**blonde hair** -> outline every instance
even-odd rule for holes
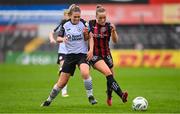
[[[73,4],[69,7],[68,12],[69,17],[71,15],[72,15],[73,12],[80,12],[81,14],[81,9],[79,8],[80,7],[74,4]]]
[[[64,11],[64,15],[67,15],[69,13],[68,9],[65,9]]]

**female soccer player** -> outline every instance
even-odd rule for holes
[[[60,43],[62,44],[59,44],[58,55],[57,63],[59,66],[59,74],[60,74],[62,67],[62,66],[64,62],[65,55],[67,54],[67,51],[64,43]],[[61,25],[61,23],[62,23],[67,20],[69,19],[68,12],[68,10],[65,10],[64,13],[64,18],[61,22],[54,30],[54,31],[49,34],[49,39],[51,44],[56,44],[57,43],[55,39],[54,40],[54,36],[58,36],[54,34],[58,34],[58,31]],[[67,85],[65,85],[65,86],[62,90],[62,97],[68,97],[69,96],[67,92]]]
[[[89,67],[88,60],[90,60],[93,55],[92,51],[93,47],[93,39],[90,38],[89,41],[89,52],[88,49],[88,43],[84,40],[87,39],[89,37],[85,22],[83,19],[80,19],[81,12],[80,8],[76,5],[75,4],[72,8],[71,6],[69,13],[70,19],[62,23],[59,34],[59,37],[57,38],[57,42],[60,43],[64,42],[67,50],[67,55],[66,53],[65,59],[59,79],[55,85],[54,86],[48,98],[41,106],[49,106],[53,99],[57,96],[59,92],[67,83],[71,75],[72,77],[76,68],[76,65],[78,65],[83,79],[89,101],[92,104],[96,104],[97,102],[93,96],[92,81],[91,77],[89,74]]]
[[[92,58],[91,62],[93,65],[93,67],[105,75],[107,80],[107,103],[110,107],[112,104],[112,90],[114,90],[124,103],[127,102],[128,93],[127,92],[123,92],[118,84],[115,80],[113,76],[113,62],[112,57],[110,52],[109,43],[111,37],[114,43],[116,43],[118,39],[118,37],[115,26],[113,24],[106,22],[106,11],[102,6],[98,5],[96,11],[96,20],[90,20],[89,23],[90,34],[90,38],[93,38],[94,42],[93,58]]]

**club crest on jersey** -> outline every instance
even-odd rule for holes
[[[83,30],[79,27],[77,27],[77,31],[80,32]]]

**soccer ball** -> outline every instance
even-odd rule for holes
[[[148,101],[143,97],[137,97],[133,100],[132,105],[133,110],[138,110],[143,111],[147,110],[148,106]]]

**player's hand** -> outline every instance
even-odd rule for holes
[[[59,43],[63,42],[62,41],[62,38],[61,37],[57,37],[57,40],[55,40]]]
[[[83,30],[83,32],[85,40],[86,42],[89,38],[88,27],[85,27]]]
[[[50,41],[51,44],[56,44],[56,40],[53,39],[55,38],[51,38]]]
[[[93,55],[93,51],[89,50],[87,54],[87,60],[90,61],[92,59]]]
[[[63,40],[64,43],[67,43],[68,39],[67,37],[64,37]]]
[[[86,27],[83,29],[83,33],[89,34],[88,33],[88,27]]]
[[[58,43],[63,43],[61,42],[67,43],[68,39],[67,37],[61,38],[63,37],[58,37],[57,40]]]
[[[110,25],[111,29],[111,32],[115,32],[116,30],[116,26],[113,24]]]

